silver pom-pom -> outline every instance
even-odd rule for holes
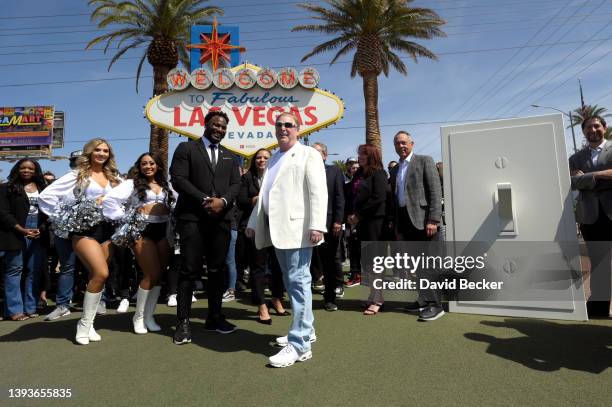
[[[120,225],[116,231],[111,237],[111,242],[118,246],[132,247],[137,240],[141,238],[142,231],[146,228],[147,224],[145,216],[136,208],[132,208],[126,212],[126,213],[120,221]]]
[[[95,200],[87,199],[83,199],[78,201],[68,202],[60,204],[56,211],[50,218],[51,227],[56,235],[62,238],[67,239],[71,233],[78,233],[92,228],[104,220],[101,207],[97,204]]]

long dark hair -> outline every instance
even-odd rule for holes
[[[29,158],[23,158],[18,161],[12,168],[9,175],[7,182],[8,186],[8,192],[12,194],[21,194],[25,193],[24,185],[19,174],[19,169],[22,163],[26,162],[30,162],[34,165],[35,169],[34,174],[32,180],[37,186],[38,192],[42,191],[45,187],[46,183],[44,179],[42,169],[37,161]]]
[[[248,172],[249,171],[252,175],[257,176],[259,175],[256,166],[256,158],[258,154],[262,151],[266,151],[267,152],[271,155],[270,151],[268,149],[264,148],[259,148],[253,156],[250,163]]]
[[[140,164],[141,160],[147,155],[151,157],[157,166],[157,170],[154,176],[155,181],[158,183],[167,194],[166,203],[169,207],[173,203],[174,199],[172,192],[169,187],[169,184],[167,180],[166,170],[160,157],[157,155],[150,152],[147,152],[140,155],[134,164],[134,168],[137,170],[133,179],[134,184],[134,188],[140,201],[144,201],[146,197],[146,192],[149,188],[148,181],[146,177],[141,173]]]
[[[372,144],[364,144],[359,146],[357,151],[363,153],[366,157],[367,162],[365,166],[360,166],[359,171],[364,178],[368,177],[378,170],[383,170],[382,156],[380,149],[376,146]]]

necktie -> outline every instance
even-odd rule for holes
[[[217,146],[214,144],[210,144],[211,156],[211,161],[213,169],[217,168],[216,167],[216,163],[217,163],[215,151]]]

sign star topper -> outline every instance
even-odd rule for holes
[[[201,43],[197,44],[190,44],[185,47],[191,50],[200,50],[199,63],[199,67],[210,61],[213,71],[217,70],[219,63],[219,57],[231,65],[237,65],[230,56],[237,54],[231,51],[245,52],[247,48],[231,44],[232,34],[233,34],[231,29],[219,36],[218,24],[216,18],[213,20],[212,30],[209,35],[201,31],[199,32],[192,30],[192,38],[200,37]],[[192,71],[194,68],[195,59],[192,53],[191,59]],[[235,38],[237,41],[237,32]]]

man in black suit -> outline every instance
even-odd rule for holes
[[[395,227],[396,239],[400,241],[430,241],[436,235],[441,218],[441,188],[439,176],[432,157],[413,153],[414,142],[410,134],[405,131],[399,131],[394,138],[394,146],[399,158],[399,163],[390,170],[390,180],[391,190],[394,195],[393,204],[393,223]],[[423,321],[431,321],[439,318],[445,314],[437,293],[434,289],[419,290],[419,299],[409,304],[405,309],[409,312],[419,313],[419,319]],[[421,277],[418,272],[416,277]]]
[[[339,247],[343,221],[345,200],[344,199],[344,178],[341,169],[334,165],[327,165],[326,163],[325,167],[328,197],[327,214],[326,225],[328,232],[324,234],[324,243],[314,248],[311,268],[315,269],[320,268],[324,277],[325,290],[324,293],[324,306],[327,311],[336,311],[338,308],[335,302],[338,288],[338,295],[343,297],[343,278],[342,267],[339,256]],[[317,142],[312,145],[321,155],[325,163],[328,156],[326,144]]]
[[[194,281],[201,275],[204,255],[206,256],[208,275],[208,314],[205,325],[206,330],[224,333],[232,333],[237,327],[226,321],[221,312],[225,265],[225,260],[231,238],[231,208],[239,191],[240,185],[239,163],[236,157],[219,143],[225,136],[229,119],[227,115],[220,111],[210,111],[205,118],[205,129],[203,137],[199,140],[180,143],[174,153],[170,170],[172,184],[178,195],[175,214],[181,247],[182,266],[179,274],[177,296],[177,311],[178,323],[173,343],[182,344],[191,342],[191,332],[189,320]]]

